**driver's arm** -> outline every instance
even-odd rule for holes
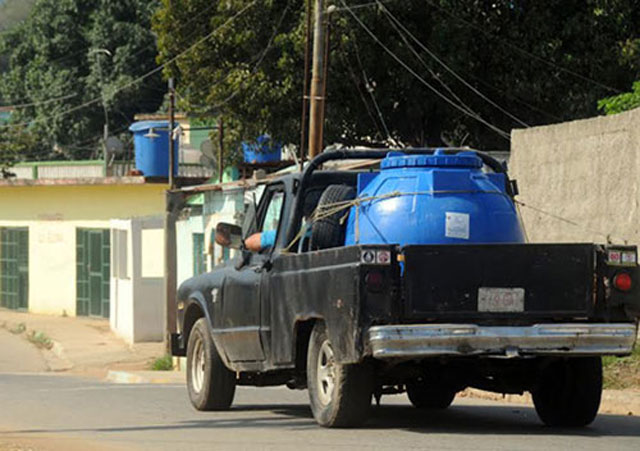
[[[244,242],[246,249],[253,252],[260,252],[260,251],[273,246],[275,244],[276,234],[276,230],[270,230],[259,233],[253,234],[247,238]]]

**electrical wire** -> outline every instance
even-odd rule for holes
[[[43,105],[62,100],[65,100],[74,97],[78,95],[76,92],[72,94],[67,95],[60,97],[54,98],[43,101],[27,103],[16,104],[12,105],[0,105],[0,108],[14,109],[19,109]]]
[[[389,130],[381,110],[377,102],[372,88],[369,81],[361,59],[358,45],[354,35],[351,33],[353,40],[356,58],[356,59],[361,70],[365,89],[369,94],[379,119],[384,129],[386,136],[386,140],[392,140]]]
[[[448,65],[424,44],[413,35],[384,5],[378,1],[380,7],[387,16],[389,20],[397,25],[393,27],[400,33],[396,27],[399,27],[422,49],[432,58],[437,62],[447,71],[463,84],[477,95],[513,120],[523,126],[528,128],[530,125],[518,118],[489,98],[468,82]]]
[[[132,80],[122,85],[110,93],[112,95],[116,94],[155,74],[185,55],[199,45],[209,39],[217,32],[225,28],[258,2],[254,0],[228,19],[221,25],[214,30],[197,41],[186,49],[162,64],[143,75]],[[54,118],[58,118],[102,101],[102,95],[82,104],[63,111],[51,116],[47,116],[35,119],[31,121],[22,123],[15,124],[0,125],[0,129],[17,127],[50,120]]]
[[[414,76],[419,81],[431,90],[435,94],[446,102],[466,115],[483,124],[498,134],[506,140],[510,141],[510,134],[480,117],[471,113],[464,108],[460,106],[443,94],[437,89],[422,77],[383,43],[380,40],[347,5],[344,0],[340,0],[344,7],[352,16],[360,26],[364,30],[369,34],[374,41],[379,45],[406,70]]]
[[[426,0],[430,5],[438,9],[448,16],[485,35],[496,40],[501,44],[518,52],[526,56],[541,62],[549,66],[593,84],[617,93],[622,93],[623,91],[605,84],[559,65],[546,59],[521,48],[505,40],[491,34],[482,28],[459,17],[453,13],[442,7],[432,0]]]
[[[256,74],[259,67],[264,60],[264,59],[271,48],[277,34],[291,5],[288,3],[274,29],[264,49],[258,58],[252,70],[246,78],[240,81],[238,88],[226,98],[222,101],[212,106],[208,107],[208,111],[213,111],[228,103],[239,94],[241,85],[250,79]],[[228,72],[225,77],[217,82],[214,86],[222,83],[228,79],[232,72]],[[248,62],[252,62],[255,58],[251,58]]]

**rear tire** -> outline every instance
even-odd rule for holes
[[[310,338],[307,362],[307,382],[311,409],[318,424],[324,427],[352,427],[360,425],[366,420],[370,411],[373,388],[373,367],[367,363],[351,364],[340,364],[335,362],[332,345],[327,336],[325,325],[320,322],[315,325]]]
[[[235,373],[229,370],[221,360],[210,334],[206,318],[200,318],[195,323],[189,336],[187,351],[187,383],[190,400],[193,406],[199,411],[227,410],[232,404],[235,392]]]
[[[310,246],[311,250],[318,250],[336,247],[343,246],[345,241],[345,224],[341,223],[341,219],[349,213],[349,208],[345,208],[330,216],[316,221],[312,224],[311,242]],[[338,203],[354,199],[356,194],[355,189],[347,185],[329,185],[323,192],[318,202],[319,212],[324,207]]]
[[[438,385],[429,384],[420,380],[407,384],[407,395],[413,406],[419,409],[431,409],[436,410],[441,409],[445,409],[450,406],[454,399],[457,392],[450,388]]]
[[[584,357],[555,361],[541,371],[537,386],[532,392],[533,402],[539,418],[548,426],[561,427],[579,427],[588,425],[595,419],[600,405],[602,389],[602,365],[600,357]]]

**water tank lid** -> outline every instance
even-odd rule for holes
[[[389,152],[385,158],[381,163],[381,169],[407,168],[416,167],[452,167],[481,168],[483,164],[481,160],[474,151],[461,152],[453,155],[447,154],[444,150],[438,149],[431,155],[408,155],[401,152]]]
[[[152,128],[164,128],[168,130],[168,125],[169,125],[168,121],[139,121],[134,123],[129,126],[129,131],[134,132],[146,131]]]

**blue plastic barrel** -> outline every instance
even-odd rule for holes
[[[265,134],[258,137],[255,142],[242,142],[242,146],[244,161],[248,163],[259,163],[276,162],[281,160],[281,153],[282,145],[273,142],[270,136]]]
[[[514,204],[506,192],[505,174],[482,172],[483,163],[476,153],[471,151],[448,155],[439,150],[432,155],[408,155],[391,151],[381,163],[381,171],[377,173],[366,173],[359,176],[357,197],[361,199],[360,207],[351,207],[347,223],[346,244],[454,244],[487,243],[521,243],[525,240],[520,221]]]
[[[135,164],[137,169],[146,177],[168,177],[169,173],[169,125],[168,121],[140,121],[132,124],[129,129],[134,135]],[[179,135],[174,138],[174,175],[178,174],[178,163]]]

